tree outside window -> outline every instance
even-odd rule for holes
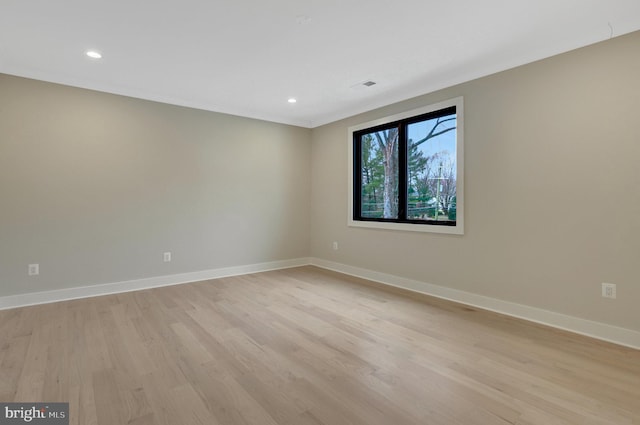
[[[353,168],[352,191],[352,219],[349,223],[360,222],[401,223],[456,227],[459,220],[459,203],[461,145],[460,114],[461,98],[452,105],[393,121],[351,131]]]

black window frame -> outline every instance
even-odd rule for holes
[[[368,222],[397,223],[421,225],[456,227],[459,220],[448,220],[444,221],[407,219],[407,213],[408,201],[409,197],[407,176],[408,172],[408,152],[409,148],[407,132],[408,126],[415,123],[434,119],[455,114],[457,126],[458,113],[456,104],[421,114],[358,130],[353,132],[352,146],[353,152],[353,184],[352,193],[353,197],[352,210],[352,217],[353,221]],[[361,139],[363,135],[395,128],[398,130],[398,218],[390,218],[362,217],[362,146]]]

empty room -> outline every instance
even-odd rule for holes
[[[120,425],[640,425],[640,3],[634,0],[434,2],[413,0],[385,1],[136,1],[0,1],[0,424]]]

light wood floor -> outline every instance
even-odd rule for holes
[[[506,317],[423,296],[401,294],[356,279],[310,267],[299,268],[61,303],[0,311],[0,401],[70,401],[70,423],[84,425],[153,424],[362,425],[587,424],[640,424],[640,352]]]

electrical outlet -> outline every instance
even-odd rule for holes
[[[172,256],[171,252],[164,252],[163,257],[163,261],[166,262],[171,262],[172,258]]]
[[[34,276],[39,275],[39,264],[29,264],[28,267],[28,275],[30,276]]]
[[[602,283],[602,297],[606,298],[615,299],[616,299],[616,285],[611,283]]]
[[[332,245],[333,249],[334,250],[338,250],[338,242],[336,241],[334,241]]]

